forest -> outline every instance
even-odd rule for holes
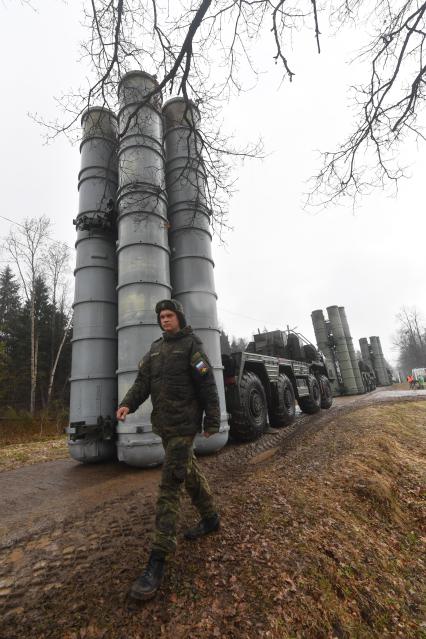
[[[20,418],[46,410],[51,416],[60,417],[68,406],[71,353],[72,319],[71,304],[72,293],[69,277],[70,250],[67,244],[53,239],[51,233],[51,222],[46,216],[25,219],[22,223],[13,222],[8,235],[2,242],[0,280],[0,417],[4,419]]]
[[[9,419],[31,411],[31,302],[20,296],[20,285],[10,266],[6,265],[0,272],[0,417]],[[36,377],[34,411],[48,410],[55,414],[64,410],[68,403],[71,354],[71,332],[69,328],[69,319],[60,301],[52,300],[45,276],[38,275],[34,283],[34,344]],[[55,369],[55,360],[66,331],[65,340]]]

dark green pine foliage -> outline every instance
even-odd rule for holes
[[[35,331],[37,347],[37,373],[36,396],[36,410],[42,408],[46,408],[46,402],[51,358],[50,354],[51,346],[51,318],[54,311],[49,301],[49,293],[45,281],[40,275],[35,282]]]
[[[19,394],[19,383],[22,363],[20,357],[22,333],[21,328],[22,311],[19,290],[19,285],[10,267],[6,266],[0,273],[0,408],[6,406],[13,406]]]
[[[239,338],[233,337],[231,344],[231,350],[232,352],[236,352],[245,351],[245,350],[247,346],[247,341],[242,338]]]
[[[226,332],[222,329],[221,328],[220,335],[220,341],[221,353],[229,355],[231,352],[231,347],[229,339],[229,337]]]
[[[22,303],[19,293],[19,284],[8,265],[0,274],[0,417],[9,407],[16,411],[28,411],[30,402],[30,357],[31,349],[30,302]],[[53,361],[63,336],[67,320],[61,308],[55,308],[49,299],[49,293],[45,280],[40,275],[35,282],[35,295],[37,354],[36,410],[46,408],[49,379]],[[49,409],[60,411],[69,405],[69,380],[71,360],[71,330],[63,347],[56,371]]]

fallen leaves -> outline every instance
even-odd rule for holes
[[[63,579],[51,578],[50,583],[63,585],[59,593],[52,586],[39,601],[39,636],[16,624],[13,639],[133,639],[321,639],[344,639],[354,636],[392,636],[393,629],[402,638],[414,636],[424,598],[421,557],[426,540],[421,532],[422,494],[420,456],[424,443],[417,428],[426,403],[405,413],[403,407],[369,407],[337,419],[312,436],[302,437],[289,449],[260,457],[261,463],[223,468],[218,464],[208,477],[216,489],[224,525],[220,532],[192,544],[180,543],[176,556],[169,564],[166,580],[157,598],[130,612],[123,604],[134,570],[135,561],[145,561],[143,544],[154,513],[141,523],[140,510],[134,508],[139,496],[127,505],[131,535],[116,534],[116,544],[104,549],[99,543],[96,517],[80,532],[85,543],[81,545],[73,528],[61,538],[59,571]],[[8,571],[22,563],[22,555],[9,549]],[[48,556],[50,544],[25,548],[25,552]],[[48,559],[46,565],[34,560],[32,567],[43,576],[51,569]],[[79,553],[87,545],[87,566],[79,562]],[[390,499],[394,503],[398,517],[388,517]],[[91,536],[99,549],[88,549]]]

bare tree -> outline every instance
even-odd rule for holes
[[[61,354],[71,328],[72,318],[72,314],[69,309],[68,315],[64,315],[66,319],[66,322],[63,331],[61,340],[57,348],[56,353],[52,362],[51,369],[49,375],[49,379],[47,395],[47,406],[49,406],[50,401],[54,383],[55,375]]]
[[[396,159],[399,146],[408,136],[420,142],[425,140],[421,124],[421,118],[426,92],[426,65],[424,54],[426,39],[426,2],[401,0],[377,1],[373,6],[361,0],[353,0],[338,5],[332,17],[342,25],[351,20],[362,25],[371,24],[373,31],[372,40],[359,52],[358,59],[369,62],[370,75],[364,84],[356,88],[357,115],[353,131],[337,150],[324,153],[324,165],[316,177],[312,194],[321,195],[321,201],[333,201],[344,195],[356,197],[365,193],[375,186],[382,186],[390,182],[395,184],[404,174],[404,168]]]
[[[24,294],[30,308],[31,353],[30,358],[30,411],[33,415],[35,408],[35,393],[37,380],[38,338],[36,328],[36,319],[35,296],[37,279],[42,273],[44,268],[43,257],[50,230],[50,221],[45,215],[38,218],[27,218],[16,230],[11,230],[4,243],[3,247],[9,255],[19,274]]]
[[[323,153],[324,164],[314,180],[308,201],[326,203],[347,195],[355,198],[373,186],[396,181],[405,173],[395,158],[398,146],[408,135],[424,140],[419,118],[425,95],[425,65],[424,58],[426,2],[414,0],[375,0],[372,4],[362,0],[343,0],[322,6],[314,0],[183,0],[172,3],[168,0],[87,0],[85,7],[85,21],[90,35],[83,45],[83,53],[94,73],[89,88],[63,97],[62,103],[69,115],[68,120],[49,123],[51,136],[63,132],[70,134],[77,128],[81,112],[96,103],[115,109],[118,82],[126,71],[141,68],[158,76],[157,93],[182,94],[190,107],[190,98],[203,108],[202,150],[210,187],[211,201],[221,218],[228,195],[234,189],[228,163],[237,157],[258,156],[262,148],[256,143],[245,149],[237,149],[221,134],[220,109],[231,95],[247,88],[252,79],[242,82],[248,68],[257,77],[257,42],[274,47],[273,61],[281,66],[283,79],[292,80],[295,74],[291,58],[291,41],[302,30],[311,29],[320,53],[320,23],[329,19],[336,28],[344,28],[349,22],[356,23],[359,33],[372,33],[370,40],[359,54],[370,65],[370,77],[354,92],[358,111],[352,134],[334,151]]]
[[[57,367],[63,347],[65,343],[71,326],[72,316],[71,304],[67,298],[67,282],[66,278],[69,269],[70,251],[68,245],[62,242],[53,241],[49,243],[45,253],[44,259],[51,298],[51,324],[50,347],[50,368],[47,395],[47,407],[49,404],[53,388],[54,380]],[[59,316],[65,320],[61,338],[57,345],[57,325],[58,307],[60,312]]]
[[[396,335],[393,342],[399,351],[399,364],[406,372],[416,367],[422,367],[426,366],[426,327],[424,321],[419,312],[415,307],[411,308],[403,307],[396,317],[399,324]]]

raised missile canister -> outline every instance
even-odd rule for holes
[[[373,361],[374,368],[377,379],[379,385],[389,385],[389,381],[388,376],[386,371],[386,367],[383,355],[379,338],[376,336],[372,336],[370,339],[371,349]]]
[[[211,247],[210,211],[207,207],[206,194],[206,179],[201,150],[201,139],[198,133],[200,118],[197,106],[181,97],[168,100],[162,108],[165,120],[166,172],[168,199],[168,213],[170,226],[169,239],[171,254],[171,274],[173,297],[182,303],[188,322],[202,341],[213,368],[219,396],[221,411],[221,421],[220,432],[207,439],[198,435],[195,442],[196,451],[202,454],[211,453],[223,447],[227,443],[229,427],[226,408],[220,345],[220,333],[217,314],[217,296],[215,290],[213,263]]]
[[[82,118],[81,169],[79,176],[79,212],[75,222],[77,230],[74,310],[72,348],[72,368],[70,382],[70,420],[68,445],[71,456],[80,462],[96,462],[112,458],[116,455],[113,431],[117,401],[117,383],[116,379],[117,351],[116,324],[117,320],[116,259],[115,253],[116,231],[114,215],[114,204],[117,186],[117,160],[116,156],[117,126],[115,115],[109,110],[99,107],[87,109]]]
[[[390,379],[389,378],[386,360],[385,360],[381,344],[380,338],[376,337],[383,366],[383,368],[385,372],[386,385],[390,385],[391,383]]]
[[[346,340],[349,354],[351,361],[354,374],[359,393],[364,393],[365,390],[361,374],[356,356],[352,338],[346,314],[344,307],[339,307],[339,311]]]
[[[158,93],[150,96],[157,86],[156,79],[140,70],[124,75],[119,86],[119,132],[120,136],[119,153],[118,230],[117,254],[118,258],[118,295],[119,309],[118,332],[118,389],[120,402],[136,378],[139,361],[149,349],[153,341],[162,335],[154,308],[159,300],[169,298],[171,293],[169,260],[167,203],[165,184],[161,98]],[[152,409],[151,401],[147,400],[135,413],[127,416],[126,420],[117,426],[118,438],[117,447],[119,460],[133,466],[146,467],[157,465],[163,461],[164,453],[160,438],[152,432],[150,416]]]
[[[338,307],[336,306],[327,307],[327,311],[335,343],[336,353],[346,394],[358,394],[358,387],[355,378],[351,360],[348,349],[345,335]]]
[[[374,371],[374,367],[370,356],[370,349],[369,344],[367,338],[361,338],[360,337],[359,342],[362,358],[362,360],[370,367],[372,371]]]
[[[318,309],[313,311],[311,315],[313,325],[318,348],[325,355],[327,362],[327,369],[334,397],[335,396],[340,395],[341,391],[334,361],[334,357],[329,342],[329,337],[324,315],[322,310]]]

